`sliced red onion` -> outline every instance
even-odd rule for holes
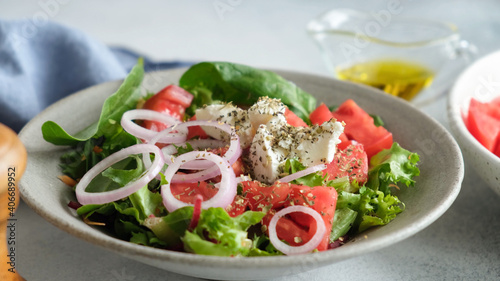
[[[326,169],[326,164],[321,164],[313,166],[312,166],[298,172],[291,174],[280,179],[278,181],[287,183],[307,175]]]
[[[225,146],[224,142],[220,140],[208,139],[196,139],[194,140],[189,140],[182,144],[174,145],[170,145],[166,146],[161,149],[164,157],[166,165],[170,164],[175,157],[176,156],[172,156],[178,152],[176,146],[180,147],[184,147],[188,142],[193,149],[197,150],[211,148],[217,148]],[[214,165],[213,162],[206,160],[197,160],[185,164],[181,166],[182,169],[193,170],[199,170],[206,169]],[[229,159],[229,161],[232,165],[231,160],[234,159]]]
[[[240,144],[239,137],[236,133],[234,128],[227,124],[213,121],[201,120],[195,120],[177,124],[160,132],[147,143],[155,144],[158,139],[167,134],[172,130],[187,130],[188,127],[195,126],[210,126],[215,127],[225,132],[229,135],[230,139],[229,147],[223,157],[228,160],[231,165],[240,157],[242,151]],[[220,170],[214,165],[210,165],[208,169],[194,173],[183,175],[174,175],[171,181],[175,183],[184,182],[197,182],[212,178],[220,174]],[[167,163],[167,164],[172,162],[172,157],[167,156],[163,158]],[[144,157],[146,167],[149,167],[149,161]],[[199,163],[197,162],[189,165],[195,165]]]
[[[163,199],[163,203],[169,212],[172,212],[179,208],[186,206],[191,206],[193,205],[181,201],[174,197],[171,190],[170,185],[175,174],[180,167],[185,163],[199,159],[205,159],[213,162],[220,171],[221,179],[218,192],[211,198],[202,203],[202,208],[205,209],[212,207],[220,207],[225,208],[232,203],[237,192],[237,186],[234,172],[227,160],[213,153],[207,152],[192,151],[178,156],[172,164],[168,166],[164,174],[167,184],[161,186],[161,192]],[[186,175],[178,175],[182,177]]]
[[[133,109],[135,110],[130,110],[124,113],[121,120],[121,124],[125,131],[149,143],[151,139],[158,135],[158,131],[149,130],[133,122],[133,120],[143,120],[158,121],[171,126],[182,123],[175,118],[156,111],[144,109]],[[160,139],[156,139],[155,144],[156,142],[165,143],[181,143],[185,141],[188,133],[187,128],[176,129],[177,133],[171,131],[173,131],[172,127],[169,128],[168,134],[164,134]]]
[[[283,253],[287,255],[292,255],[308,253],[316,249],[323,239],[326,232],[326,227],[324,222],[321,216],[318,212],[311,208],[304,206],[300,205],[296,205],[287,207],[279,211],[274,215],[269,224],[269,235],[270,241],[274,247]],[[279,219],[285,215],[294,212],[301,212],[309,215],[315,219],[317,226],[316,232],[312,238],[306,243],[302,245],[298,246],[291,246],[281,241],[277,236],[276,227]]]
[[[112,154],[99,162],[85,174],[77,185],[75,190],[78,202],[83,205],[90,204],[103,204],[115,201],[127,197],[149,183],[161,170],[163,166],[163,162],[161,152],[157,146],[148,144],[135,144],[137,145],[130,146]],[[149,153],[153,153],[155,155],[155,159],[151,166],[144,172],[140,178],[118,189],[110,191],[94,193],[90,193],[85,190],[92,180],[103,171],[112,165],[134,154],[146,153],[149,158]]]
[[[194,120],[179,124],[177,127],[180,128],[195,126],[210,126],[215,127],[225,132],[229,135],[230,139],[229,147],[225,154],[224,153],[223,159],[227,160],[231,166],[240,156],[242,152],[241,149],[239,137],[236,133],[234,128],[227,124],[214,121],[198,120]],[[188,174],[178,175],[174,175],[171,182],[177,183],[186,182],[186,183],[202,181],[209,179],[221,174],[221,170],[216,167],[218,166],[211,166],[210,168],[197,172]],[[198,153],[202,153],[199,150]]]
[[[165,137],[170,135],[172,134],[171,132],[175,130],[178,130],[177,126],[182,123],[178,123],[165,129],[161,131],[156,133],[152,138],[147,141],[147,143],[152,145],[156,145],[157,142]],[[147,168],[151,165],[151,161],[147,155],[143,153],[143,161],[146,168]],[[166,164],[172,163],[170,159],[166,160],[162,152],[162,157],[163,161],[170,161]],[[187,128],[183,128],[185,129],[180,129],[187,132]],[[160,179],[159,176],[158,179]]]

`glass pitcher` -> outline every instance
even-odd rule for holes
[[[337,9],[329,11],[310,21],[307,27],[308,33],[317,43],[328,69],[336,78],[366,84],[380,89],[388,93],[402,98],[409,101],[417,101],[415,97],[425,90],[433,93],[430,98],[427,94],[424,101],[419,97],[420,103],[432,101],[449,88],[456,77],[463,67],[471,62],[476,52],[476,47],[461,39],[457,29],[454,25],[446,23],[421,19],[396,17],[390,10],[383,10],[376,13],[368,13],[347,9]],[[449,61],[460,61],[461,68],[456,65],[450,68]]]

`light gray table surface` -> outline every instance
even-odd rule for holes
[[[37,13],[45,12],[52,20],[78,28],[110,45],[127,47],[161,61],[172,60],[222,60],[243,63],[259,67],[293,70],[328,76],[318,51],[305,33],[306,22],[325,10],[342,7],[358,8],[370,12],[376,12],[387,7],[388,1],[260,1],[231,0],[209,1],[92,1],[51,0],[30,1],[1,0],[0,5],[0,18],[33,18]],[[274,280],[500,280],[500,197],[493,193],[466,162],[466,173],[461,192],[451,208],[439,219],[427,228],[413,236],[388,248],[299,275],[278,278]],[[198,280],[168,272],[127,259],[78,239],[53,226],[21,203],[16,215],[18,222],[16,233],[18,271],[28,280]],[[500,1],[401,1],[402,15],[419,16],[453,22],[459,27],[464,38],[474,43],[479,49],[478,57],[500,48]],[[421,109],[447,127],[445,96],[435,103]],[[233,8],[221,14],[215,7],[222,2]]]

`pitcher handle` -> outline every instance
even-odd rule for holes
[[[463,64],[461,67],[456,67],[448,73],[442,78],[443,82],[438,86],[434,87],[436,94],[431,97],[423,100],[412,102],[415,107],[421,108],[426,106],[445,96],[454,83],[457,78],[463,72],[465,68],[472,64],[472,62],[476,60],[478,52],[477,46],[466,40],[462,39],[458,41],[453,51],[452,58],[454,60],[458,59],[462,60]]]

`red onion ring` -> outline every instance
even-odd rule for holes
[[[154,145],[146,144],[137,144],[123,149],[110,155],[99,162],[85,174],[77,185],[75,191],[78,202],[83,205],[90,204],[103,204],[115,201],[127,197],[149,183],[161,170],[163,166],[162,154],[159,148]],[[115,190],[96,193],[90,193],[85,191],[86,188],[95,177],[107,168],[116,163],[134,154],[140,154],[142,153],[154,153],[155,159],[151,166],[147,169],[139,179],[129,183],[125,186]]]
[[[313,166],[312,166],[298,172],[291,174],[280,179],[278,179],[278,181],[286,183],[290,182],[294,180],[313,173],[319,171],[326,169],[326,164],[321,164]]]
[[[126,112],[122,115],[121,124],[125,131],[139,138],[144,140],[149,143],[151,139],[158,135],[158,131],[149,130],[139,125],[131,120],[142,120],[159,121],[164,123],[168,125],[174,125],[182,123],[175,118],[162,113],[151,110],[143,109],[134,109]],[[185,141],[188,133],[187,128],[185,129],[177,129],[178,133],[171,133],[163,135],[161,138],[156,140],[155,142],[166,143],[180,143]],[[172,132],[172,127],[169,127],[170,130],[167,132]]]
[[[232,203],[237,192],[237,186],[234,172],[227,160],[213,153],[207,152],[192,151],[178,156],[172,164],[168,166],[164,174],[165,178],[168,183],[161,186],[161,192],[163,199],[163,203],[169,212],[172,212],[179,208],[193,205],[181,201],[174,197],[171,190],[170,185],[175,174],[182,164],[199,159],[205,159],[213,162],[220,171],[221,176],[222,175],[219,187],[219,191],[211,198],[202,203],[202,208],[205,209],[212,207],[220,207],[225,208]],[[177,175],[182,177],[188,175]]]
[[[177,128],[176,130],[187,128],[193,126],[210,126],[215,127],[225,132],[229,135],[230,139],[229,147],[223,157],[226,160],[232,165],[240,156],[242,152],[240,144],[239,137],[236,133],[234,128],[227,124],[213,121],[199,120],[192,120],[194,121],[189,121],[172,126]],[[217,167],[212,165],[210,168],[197,172],[189,174],[179,175],[174,175],[171,182],[175,183],[186,182],[186,183],[202,181],[209,179],[221,174],[221,171]],[[159,138],[169,129],[165,129],[165,130],[157,134],[160,135],[156,137],[151,140],[153,145],[155,138]],[[198,153],[205,153],[202,151],[198,151]]]
[[[324,222],[321,216],[318,212],[311,208],[305,206],[299,205],[295,205],[284,208],[276,213],[272,218],[269,224],[269,237],[270,241],[274,247],[283,253],[287,255],[292,255],[308,253],[317,248],[323,239],[326,232],[326,227]],[[280,240],[277,235],[276,228],[278,220],[285,215],[294,212],[301,212],[307,214],[311,216],[315,219],[317,226],[316,232],[312,238],[306,243],[300,246],[292,246],[288,245]]]
[[[194,140],[189,140],[182,144],[176,145],[183,147],[188,143],[196,150],[211,148],[216,148],[225,146],[225,143],[223,141],[210,139],[196,139]],[[214,165],[212,162],[207,160],[197,160],[185,164],[181,166],[182,169],[193,170],[199,170],[206,169]],[[178,152],[177,148],[172,144],[162,148],[163,156],[167,165],[171,164],[173,159],[175,158],[174,154]],[[229,163],[234,164],[230,162],[233,159],[230,159]]]
[[[154,144],[165,135],[174,130],[187,130],[188,127],[195,126],[213,126],[229,134],[230,138],[230,145],[223,158],[228,160],[231,166],[239,158],[242,153],[238,135],[236,133],[234,128],[227,124],[212,121],[200,120],[193,120],[177,124],[157,133],[157,135],[150,139],[149,144]],[[186,182],[188,183],[195,182],[206,180],[221,174],[219,169],[214,165],[210,165],[210,167],[205,170],[189,174],[182,175],[174,175],[171,181],[175,183]],[[147,157],[143,157],[146,168],[150,166],[150,161]],[[172,163],[172,157],[163,157],[167,162],[167,164]],[[202,150],[197,152],[203,152]],[[190,164],[194,166],[196,164]]]
[[[176,124],[156,133],[151,139],[147,140],[147,143],[152,145],[156,145],[156,144],[159,140],[164,138],[166,136],[171,135],[171,132],[177,129],[178,124],[182,123],[178,123]],[[147,154],[143,154],[143,160],[145,167],[149,167],[151,164],[151,160],[145,155]],[[166,164],[172,163],[171,159],[166,160],[170,161]],[[163,160],[166,161],[165,157],[163,157]],[[159,176],[156,178],[160,179]],[[186,130],[187,132],[187,127]],[[163,152],[162,155],[163,156]]]
[[[222,158],[229,162],[229,167],[239,158],[242,152],[241,149],[239,137],[236,133],[234,128],[227,124],[218,122],[201,120],[195,120],[179,124],[179,126],[210,126],[215,127],[225,132],[229,135],[230,139],[230,143],[228,149]],[[176,175],[172,178],[172,182],[176,183],[185,182],[196,182],[206,180],[215,177],[223,172],[215,166],[209,168],[195,173],[180,175]]]

